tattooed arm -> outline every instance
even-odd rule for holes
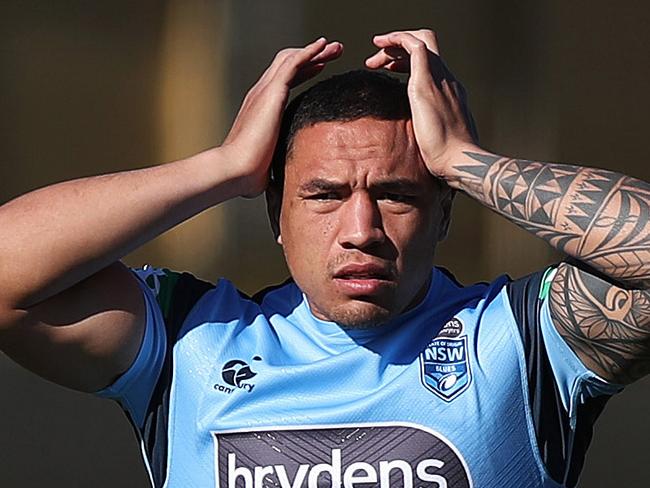
[[[618,383],[628,383],[650,372],[650,232],[650,184],[611,171],[568,165],[528,161],[498,156],[478,148],[470,116],[464,101],[464,90],[440,59],[436,34],[429,30],[391,32],[377,37],[373,41],[380,50],[365,61],[367,66],[409,73],[408,91],[412,112],[413,129],[424,162],[432,174],[445,180],[453,188],[463,192],[577,260],[560,264],[553,281],[550,297],[552,319],[557,329],[587,367],[605,379]]]
[[[502,157],[491,154],[465,151],[451,167],[446,179],[451,184],[535,235],[545,240],[555,248],[579,260],[607,276],[629,286],[644,287],[650,283],[650,185],[637,179],[606,170],[553,163],[543,163]]]
[[[535,162],[501,157],[489,153],[464,151],[450,168],[446,179],[452,185],[575,259],[561,264],[553,280],[550,297],[551,312],[556,328],[585,364],[603,378],[620,383],[628,383],[650,372],[650,295],[647,290],[650,282],[650,185],[646,182],[610,171],[563,164]]]

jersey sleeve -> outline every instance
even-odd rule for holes
[[[540,295],[538,299],[541,303],[540,312],[540,326],[547,354],[564,409],[568,413],[571,427],[575,428],[577,420],[577,410],[580,405],[585,403],[588,398],[604,395],[610,396],[620,391],[623,386],[610,383],[600,377],[586,367],[571,348],[561,336],[552,322],[549,300],[547,291],[557,269],[551,268],[542,277]]]
[[[158,302],[158,295],[160,291],[160,282],[159,277],[164,271],[149,267],[131,270],[136,278],[145,303],[145,330],[138,354],[129,369],[125,372],[112,384],[106,388],[96,393],[98,396],[118,401],[136,426],[141,426],[144,419],[144,413],[147,407],[153,388],[157,381],[164,359],[166,347],[166,337],[161,307]]]
[[[593,425],[611,396],[621,390],[621,386],[608,383],[586,367],[559,334],[552,322],[548,301],[547,292],[555,271],[552,267],[544,272],[535,273],[507,284],[508,297],[524,348],[528,385],[529,400],[538,448],[550,476],[556,481],[570,487],[575,486],[582,468],[587,448],[591,440]]]
[[[173,370],[173,349],[186,318],[199,299],[215,286],[196,278],[188,273],[182,273],[146,266],[141,269],[133,269],[146,303],[146,326],[140,350],[132,366],[109,387],[96,394],[118,401],[131,421],[139,438],[147,469],[153,486],[162,486],[165,479],[169,409]]]
[[[196,278],[188,273],[181,273],[149,266],[131,270],[137,280],[145,302],[146,316],[145,330],[139,351],[131,367],[111,385],[95,394],[101,397],[117,400],[128,415],[138,430],[144,429],[149,414],[161,395],[160,391],[166,391],[170,382],[171,352],[182,323],[193,306],[204,293],[213,286]]]

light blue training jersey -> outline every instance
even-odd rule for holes
[[[563,487],[551,477],[540,453],[539,419],[532,414],[526,346],[511,307],[505,276],[489,284],[462,287],[441,270],[433,268],[429,292],[418,306],[381,327],[364,330],[348,330],[313,317],[305,296],[292,281],[270,290],[257,302],[243,295],[227,279],[210,286],[189,276],[147,267],[136,272],[147,304],[147,324],[141,349],[132,367],[100,395],[118,400],[139,432],[153,485],[171,487],[261,488],[470,487],[486,488]],[[538,320],[556,391],[572,430],[580,407],[590,398],[613,393],[617,388],[602,381],[582,364],[552,326],[547,303],[541,302]]]

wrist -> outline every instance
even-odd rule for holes
[[[457,186],[458,172],[457,167],[466,165],[469,157],[468,153],[488,154],[488,152],[481,148],[473,142],[460,141],[448,145],[447,149],[434,161],[430,168],[435,177],[442,179],[454,188],[459,189]]]
[[[269,164],[263,164],[252,158],[248,151],[243,149],[238,145],[225,143],[221,146],[210,149],[211,166],[217,173],[221,185],[226,185],[231,196],[230,198],[239,197],[251,198],[259,195],[266,189],[268,182],[268,170]]]
[[[461,148],[459,153],[456,153],[454,160],[450,166],[445,180],[451,188],[461,191],[485,205],[492,206],[492,198],[489,181],[491,180],[490,174],[499,170],[493,165],[503,158],[478,146],[474,145],[466,145]]]
[[[222,146],[208,149],[172,164],[178,165],[180,170],[177,174],[179,179],[178,184],[188,189],[191,193],[204,199],[206,206],[213,206],[228,200],[245,195],[248,190],[247,175],[236,162],[236,157]]]

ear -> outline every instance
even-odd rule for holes
[[[267,211],[272,231],[277,244],[282,245],[282,238],[280,232],[280,223],[279,225],[282,199],[282,186],[271,183],[266,190],[265,195],[267,206]]]
[[[447,193],[441,196],[440,204],[442,209],[442,215],[439,230],[438,240],[439,242],[443,240],[447,237],[449,230],[454,197],[457,191],[446,186]]]

